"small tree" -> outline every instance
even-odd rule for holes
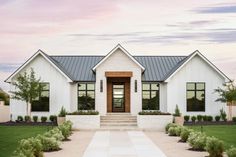
[[[40,79],[36,79],[34,70],[31,68],[30,74],[27,74],[27,72],[25,72],[17,77],[15,82],[12,82],[12,83],[16,88],[16,90],[10,92],[13,94],[12,98],[18,100],[25,101],[26,103],[26,111],[27,115],[30,115],[31,113],[31,105],[33,100],[37,98],[40,94],[42,90],[43,86],[40,82]]]
[[[233,119],[232,118],[232,107],[234,103],[235,105],[236,101],[236,87],[234,83],[234,81],[230,81],[230,82],[223,84],[223,88],[218,87],[218,89],[215,89],[215,93],[216,91],[219,95],[219,98],[215,101],[226,102],[229,107],[229,120]]]

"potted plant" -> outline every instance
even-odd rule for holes
[[[65,122],[66,111],[64,107],[62,107],[57,118],[57,124],[60,125]]]
[[[176,105],[175,112],[173,115],[174,117],[174,121],[176,124],[183,125],[184,123],[184,117],[182,117],[180,111],[178,107],[178,105]]]

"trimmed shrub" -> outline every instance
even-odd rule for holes
[[[176,105],[175,111],[176,112],[172,115],[176,117],[182,116],[181,115],[178,105]]]
[[[207,121],[211,122],[212,120],[213,122],[213,117],[211,116],[207,116]]]
[[[190,118],[190,116],[189,115],[185,115],[184,118],[185,122],[188,122]]]
[[[53,128],[55,129],[50,130],[43,135],[46,137],[52,137],[59,141],[62,141],[64,138],[64,136],[63,136],[61,131],[57,128]]]
[[[232,120],[234,122],[236,122],[236,117],[233,117]]]
[[[168,131],[170,127],[177,127],[178,125],[174,123],[170,123],[166,125],[165,130],[168,135]]]
[[[41,118],[41,122],[43,122],[43,123],[47,121],[47,117],[43,116]]]
[[[204,122],[208,121],[208,116],[207,115],[203,115],[202,118]]]
[[[38,116],[33,116],[33,121],[36,122],[38,121]]]
[[[226,151],[226,152],[228,156],[229,157],[236,157],[236,148],[232,146],[231,147],[231,148]]]
[[[40,139],[40,141],[42,145],[42,150],[46,152],[51,151],[56,151],[60,149],[60,142],[56,139],[53,137],[49,137],[41,135],[39,135],[36,137],[39,141]]]
[[[142,115],[171,115],[170,113],[162,112],[158,110],[150,111],[149,111],[144,110],[140,112],[137,114]],[[98,115],[99,113],[98,111],[90,110],[86,111],[81,110],[71,113],[67,114],[69,115]]]
[[[61,117],[65,117],[67,113],[64,107],[62,105],[62,107],[60,111],[58,116]]]
[[[220,157],[224,156],[222,154],[224,150],[223,146],[223,142],[218,139],[214,137],[207,137],[206,143],[206,147],[205,147],[207,152],[208,152],[210,157]]]
[[[22,116],[18,116],[17,119],[18,121],[22,122],[23,121],[23,117]]]
[[[30,122],[31,121],[31,117],[26,115],[24,118],[25,122]]]
[[[14,153],[14,156],[35,157],[43,157],[42,149],[42,145],[40,140],[37,139],[32,137],[33,138],[23,139],[19,142],[19,145],[17,149]]]
[[[197,115],[197,119],[199,123],[200,122],[202,121],[202,115]]]
[[[186,142],[191,132],[193,132],[193,130],[192,129],[184,128],[181,130],[180,139],[181,137],[181,142]]]
[[[65,122],[61,125],[58,126],[59,129],[64,137],[64,140],[68,140],[68,137],[72,134],[71,130],[72,124],[71,126],[71,122],[67,122],[69,121]]]
[[[176,136],[180,136],[181,132],[184,127],[182,126],[179,126],[175,127],[175,132]]]
[[[206,142],[206,135],[204,133],[198,132],[191,132],[189,136],[187,142],[188,140],[189,145],[191,146],[193,150],[200,151],[201,151],[205,150]]]
[[[216,122],[220,121],[220,118],[222,118],[218,115],[216,116],[215,117],[215,121],[218,121]]]
[[[195,122],[196,120],[196,116],[192,116],[191,118],[192,122]]]
[[[175,128],[177,127],[170,127],[168,130],[169,136],[178,136],[176,135],[176,131]]]
[[[56,122],[57,120],[57,116],[55,115],[50,115],[49,119],[50,119],[51,122]]]

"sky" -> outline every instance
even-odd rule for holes
[[[9,85],[3,82],[7,77],[39,49],[50,55],[105,55],[114,47],[119,43],[129,51],[133,55],[188,55],[197,49],[211,61],[231,79],[236,79],[236,0],[144,0],[41,0],[0,0],[0,87],[7,91],[9,90]]]

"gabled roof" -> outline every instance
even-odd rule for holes
[[[71,78],[70,79],[69,75],[66,74],[65,71],[61,70],[64,68],[59,67],[61,66],[56,63],[55,62],[55,61],[50,58],[52,57],[50,57],[45,53],[41,50],[40,49],[32,56],[23,64],[12,74],[4,81],[9,83],[11,82],[10,80],[19,72],[29,63],[35,58],[39,55],[43,56],[51,65],[59,71],[62,75],[66,77],[69,82],[73,82]]]
[[[143,72],[145,69],[131,54],[124,48],[119,44],[111,50],[105,57],[101,60],[93,67],[93,71],[95,71],[98,66],[100,65],[106,60],[115,52],[119,49],[125,54],[136,64],[142,69]]]
[[[197,50],[195,51],[188,56],[183,60],[182,61],[180,64],[173,69],[172,70],[166,77],[164,80],[166,81],[164,82],[168,82],[171,78],[172,77],[187,64],[190,60],[196,56],[199,56],[201,58],[211,67],[220,75],[226,80],[229,81],[231,80],[220,70],[211,62],[202,54]]]

